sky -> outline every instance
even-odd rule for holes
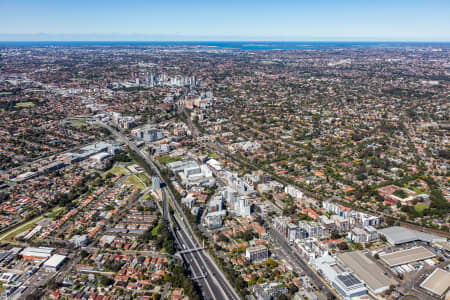
[[[215,40],[219,41],[232,40],[268,40],[291,41],[322,40],[337,41],[344,40],[355,41],[359,40],[376,41],[450,41],[450,0],[429,0],[425,1],[413,0],[287,0],[229,0],[225,1],[209,0],[107,0],[0,0],[0,40],[84,40],[137,40]]]

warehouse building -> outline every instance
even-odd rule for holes
[[[439,268],[436,268],[420,285],[420,287],[435,295],[439,297],[443,297],[444,293],[448,290],[449,290],[450,284],[450,272],[444,270]]]
[[[48,271],[57,272],[60,268],[65,262],[67,258],[67,257],[62,255],[56,254],[55,254],[49,258],[44,264],[44,268]]]
[[[24,259],[33,260],[41,260],[49,258],[52,254],[53,254],[54,250],[53,248],[41,247],[28,247],[21,251],[20,254]]]
[[[410,249],[402,250],[386,254],[380,255],[380,259],[384,262],[390,267],[393,267],[410,263],[418,261],[424,260],[435,257],[435,254],[428,250],[423,247],[415,247]]]
[[[385,275],[384,271],[373,261],[361,251],[355,251],[340,254],[336,257],[360,279],[365,282],[370,291],[376,294],[382,293],[389,289],[390,285],[397,285],[397,281]]]
[[[411,242],[418,241],[429,243],[440,241],[446,242],[446,238],[444,238],[434,235],[414,230],[403,227],[397,226],[387,228],[378,230],[381,235],[385,236],[388,242],[392,245],[398,245]]]

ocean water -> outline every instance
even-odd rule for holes
[[[296,50],[319,49],[338,49],[361,48],[418,48],[422,49],[427,48],[435,48],[450,49],[450,42],[332,42],[311,42],[307,41],[289,42],[266,42],[262,41],[258,42],[251,41],[233,42],[226,42],[216,41],[212,42],[198,41],[199,42],[192,41],[186,42],[178,41],[174,42],[160,41],[162,42],[154,41],[149,42],[139,41],[65,41],[13,42],[4,42],[0,41],[0,47],[94,47],[177,47],[210,48],[236,50],[242,51],[247,50],[253,51],[264,50]]]

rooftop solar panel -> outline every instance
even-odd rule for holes
[[[362,282],[358,279],[352,274],[349,274],[345,275],[338,275],[339,280],[346,286],[349,287],[356,285],[361,283]]]

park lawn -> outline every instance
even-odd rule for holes
[[[156,237],[158,234],[159,229],[161,225],[161,223],[157,223],[159,224],[153,228],[151,233],[153,234],[151,235]]]
[[[208,157],[216,159],[219,159],[220,157],[218,154],[214,153],[210,153],[209,152]]]
[[[52,210],[52,211],[45,214],[45,217],[54,219],[60,215],[64,213],[64,209],[66,208],[62,207],[57,207]]]
[[[132,186],[136,188],[143,190],[145,189],[145,186],[141,181],[136,175],[131,175],[125,180],[124,184],[134,185]]]
[[[141,197],[141,200],[144,201],[149,199],[150,197],[151,199],[151,193],[149,192],[147,193]]]
[[[429,194],[420,189],[415,187],[410,188],[416,193],[419,194]]]
[[[35,107],[35,103],[31,102],[18,102],[20,103],[16,103],[15,106],[17,108],[28,108]]]
[[[143,172],[142,173],[138,173],[136,176],[140,178],[145,184],[148,187],[152,186],[151,185],[151,181],[149,177]]]
[[[85,78],[79,78],[76,77],[69,79],[74,82],[88,82],[89,80]]]
[[[416,187],[411,186],[407,184],[406,183],[403,187],[411,190],[418,194],[428,194],[426,193],[422,190]]]
[[[108,174],[112,173],[116,175],[121,174],[125,175],[129,174],[129,172],[125,167],[117,165],[115,165],[115,166],[106,172],[105,172],[104,176],[108,175]]]
[[[427,204],[423,203],[417,203],[414,207],[414,210],[415,208],[416,212],[421,213],[426,209],[430,207]]]
[[[181,156],[172,157],[170,156],[163,156],[156,159],[162,164],[166,164],[182,160],[184,158]]]
[[[84,121],[78,120],[71,120],[70,122],[72,126],[76,128],[80,128],[87,125],[88,124]]]

